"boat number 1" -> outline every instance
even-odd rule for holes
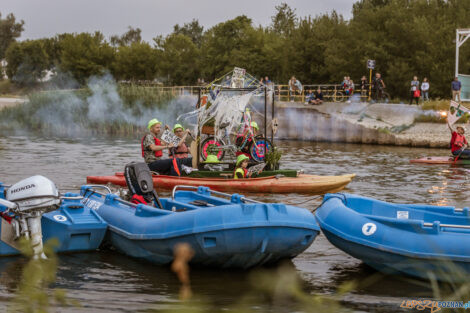
[[[67,221],[67,218],[65,216],[61,215],[54,215],[53,217],[56,221],[63,222]]]
[[[373,223],[367,223],[363,225],[362,230],[363,234],[367,236],[374,234],[377,228],[377,226]]]

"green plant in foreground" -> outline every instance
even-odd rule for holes
[[[50,285],[54,283],[56,279],[57,265],[57,258],[54,252],[54,247],[58,246],[58,242],[55,238],[45,243],[44,250],[48,258],[46,259],[34,259],[31,244],[27,239],[22,238],[20,241],[20,247],[22,254],[30,259],[23,269],[21,280],[19,284],[14,298],[8,310],[10,312],[45,313],[49,311],[51,305],[68,305],[65,291],[61,289],[50,289]],[[73,302],[76,307],[79,303]]]
[[[275,169],[278,167],[281,157],[282,157],[282,153],[277,147],[273,146],[271,150],[266,155],[265,161],[268,168]]]

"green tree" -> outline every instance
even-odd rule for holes
[[[115,76],[117,79],[136,80],[153,80],[157,75],[157,68],[159,57],[159,52],[151,47],[148,43],[142,42],[135,42],[128,46],[120,46],[116,54],[115,62],[113,67]]]
[[[7,68],[7,75],[12,81],[21,85],[33,85],[43,78],[50,65],[48,56],[42,40],[28,40],[21,42],[15,42],[10,45],[6,52]]]
[[[271,66],[268,64],[263,64],[265,57],[263,56],[264,38],[264,31],[261,29],[254,29],[251,24],[251,19],[245,16],[239,16],[231,20],[216,25],[210,29],[204,34],[203,41],[201,48],[202,54],[202,68],[204,76],[210,78],[214,78],[230,71],[235,66],[247,68],[250,72],[256,75],[262,75],[265,73],[260,73],[258,69]]]
[[[3,20],[0,12],[0,60],[4,58],[7,49],[10,44],[16,40],[16,38],[19,38],[23,30],[24,21],[16,22],[15,16],[11,13],[6,16]]]
[[[168,83],[177,85],[188,84],[194,84],[199,75],[199,50],[189,37],[182,34],[171,34],[164,39],[161,37],[154,38],[157,48],[161,52],[160,69],[163,76],[167,78]]]
[[[105,40],[103,35],[99,32],[95,32],[94,34],[87,33],[73,34],[62,34],[59,42],[60,46],[60,70],[71,73],[74,78],[80,83],[83,84],[91,75],[100,75],[110,70],[115,57],[115,51]]]
[[[174,25],[174,28],[173,33],[176,34],[181,34],[186,36],[189,37],[196,46],[200,47],[201,45],[203,33],[203,26],[200,25],[198,20],[194,19],[189,23],[186,23],[182,26],[177,25],[179,24]]]
[[[110,37],[110,43],[114,46],[129,46],[133,44],[134,43],[139,43],[142,41],[141,34],[141,30],[142,29],[138,28],[133,29],[130,25],[127,32],[120,36],[116,35]]]
[[[275,6],[276,14],[271,18],[272,22],[272,30],[278,34],[285,36],[289,36],[294,29],[296,28],[297,24],[297,17],[294,10],[286,3],[281,3],[281,5]]]

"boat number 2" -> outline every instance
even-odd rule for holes
[[[363,234],[367,236],[374,234],[377,228],[377,226],[373,223],[367,223],[363,225],[362,230]]]

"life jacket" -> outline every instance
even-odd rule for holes
[[[134,194],[132,197],[130,202],[136,204],[143,204],[147,205],[148,203],[142,195]]]
[[[180,146],[176,148],[174,153],[176,158],[187,158],[189,155],[189,149],[185,143],[183,142]],[[170,158],[173,158],[173,156],[170,156]]]
[[[238,179],[237,174],[238,173],[239,173],[243,175],[243,178],[247,178],[248,170],[244,168],[240,167],[236,168],[233,175],[234,179]]]
[[[147,135],[144,135],[141,140],[141,143],[142,157],[146,156],[144,154],[145,149],[143,144],[144,142],[144,140]],[[157,157],[158,158],[163,156],[163,151],[161,150],[159,151],[155,151],[155,157]],[[155,145],[161,145],[161,141],[157,138],[154,136],[153,135]]]
[[[451,150],[452,152],[460,150],[466,143],[467,145],[467,141],[464,135],[462,135],[456,132],[454,132],[452,133],[451,146]]]

